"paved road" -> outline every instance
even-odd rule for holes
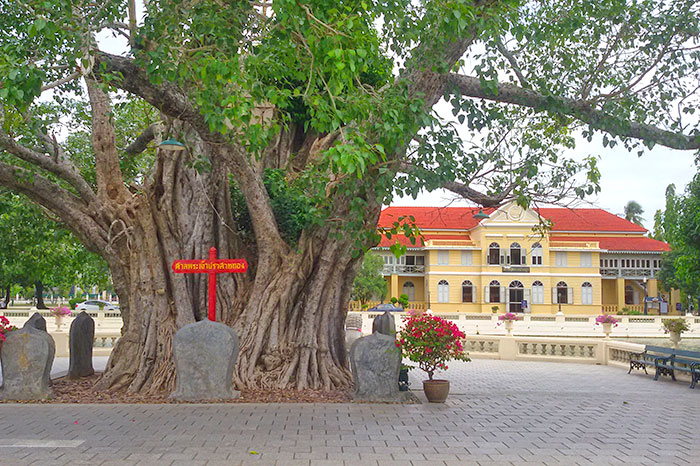
[[[310,404],[206,405],[0,405],[0,464],[15,465],[89,464],[204,465],[441,465],[490,464],[697,464],[700,453],[700,389],[689,390],[686,382],[652,381],[650,376],[629,374],[616,367],[547,363],[476,360],[471,363],[453,364],[448,373],[453,391],[445,405]],[[412,388],[419,388],[420,373],[412,372]]]

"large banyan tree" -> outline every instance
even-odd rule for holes
[[[698,150],[700,142],[693,110],[697,106],[699,9],[694,0],[601,0],[597,2],[464,0],[150,0],[137,4],[123,0],[32,0],[0,2],[0,184],[42,205],[109,264],[124,319],[123,335],[116,345],[100,383],[106,388],[152,391],[173,387],[172,336],[180,327],[206,317],[206,275],[174,275],[169,267],[175,258],[205,258],[210,245],[218,248],[220,257],[248,259],[249,272],[219,278],[218,319],[238,330],[241,350],[234,377],[238,387],[344,388],[350,384],[343,334],[350,287],[365,250],[378,243],[376,224],[381,207],[395,195],[445,187],[481,205],[581,197],[598,189],[595,158],[564,159],[562,149],[574,147],[575,137],[602,137],[604,147],[619,144],[638,151],[657,144],[680,150]],[[177,152],[159,143],[172,137],[186,148]],[[410,218],[395,230],[411,230]]]

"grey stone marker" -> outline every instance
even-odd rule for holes
[[[392,337],[396,334],[395,318],[389,311],[385,311],[383,314],[378,316],[373,319],[373,326],[372,331],[373,333],[378,332]]]
[[[399,350],[395,345],[395,337],[376,332],[369,336],[361,338],[353,343],[350,352],[350,359],[355,387],[354,400],[372,402],[404,402],[410,399],[410,392],[400,392],[397,384],[401,362],[401,355]]]
[[[39,312],[35,312],[24,324],[23,328],[32,327],[45,332],[47,331],[46,320]]]
[[[70,352],[69,371],[68,376],[72,379],[88,376],[94,374],[93,364],[92,363],[94,334],[95,323],[93,319],[83,310],[72,322],[69,333],[69,346]]]
[[[53,338],[47,333],[30,326],[8,333],[0,351],[0,361],[2,365],[3,384],[0,388],[0,399],[7,400],[40,400],[49,398],[52,392],[49,386],[50,371],[53,363],[55,352],[55,344]]]
[[[238,337],[233,329],[223,324],[206,320],[183,326],[173,337],[173,350],[177,374],[177,383],[176,390],[169,396],[175,399],[192,401],[239,398],[240,393],[233,389],[232,376],[238,353]]]

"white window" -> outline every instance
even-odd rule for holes
[[[580,254],[580,266],[583,267],[592,267],[592,253],[588,252],[583,252],[581,253]]]
[[[415,288],[414,284],[410,281],[405,281],[402,288],[402,293],[407,295],[408,296],[408,300],[412,302],[415,301]]]
[[[438,251],[437,254],[437,265],[449,265],[449,251]]]
[[[445,280],[440,280],[437,287],[438,295],[438,303],[449,303],[449,283]]]
[[[544,287],[542,281],[535,281],[532,285],[532,304],[544,304]]]
[[[473,255],[472,251],[462,251],[461,254],[461,265],[464,266],[469,266],[473,265]]]
[[[558,266],[567,266],[567,253],[565,252],[555,252],[555,265]]]
[[[532,265],[542,265],[543,250],[541,244],[539,243],[534,243],[532,246]]]
[[[589,304],[587,305],[593,304],[593,291],[592,284],[588,282],[584,282],[582,285],[581,296],[581,303],[584,304]]]

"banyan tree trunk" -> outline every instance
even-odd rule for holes
[[[185,152],[180,152],[158,160],[153,183],[119,209],[110,229],[120,255],[108,259],[112,271],[115,290],[120,298],[124,327],[100,383],[100,387],[148,393],[174,389],[175,371],[172,355],[172,338],[176,331],[186,324],[207,318],[207,274],[174,274],[170,266],[175,259],[206,259],[210,246],[217,247],[220,258],[246,258],[251,264],[246,274],[220,274],[217,279],[217,319],[234,328],[239,335],[240,353],[234,376],[238,388],[264,388],[329,389],[349,387],[351,381],[344,342],[344,325],[352,282],[362,257],[351,257],[352,241],[336,239],[330,228],[321,228],[312,233],[303,233],[296,248],[282,247],[275,249],[247,248],[238,239],[232,218],[227,172],[215,165],[209,173],[199,174],[189,166]],[[369,217],[369,222],[375,221],[379,211],[378,205]]]

